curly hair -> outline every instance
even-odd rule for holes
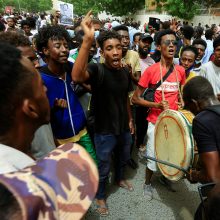
[[[31,27],[30,22],[27,20],[22,20],[20,24],[21,26],[21,28],[22,30],[25,25]]]
[[[195,55],[195,60],[198,56],[198,50],[194,47],[190,45],[186,46],[184,46],[181,51],[180,58],[182,56],[183,52],[188,51],[190,51],[194,53]]]
[[[63,26],[55,25],[57,26],[47,26],[43,27],[40,29],[36,38],[36,42],[37,50],[42,53],[44,48],[48,46],[48,41],[51,40],[60,40],[65,39],[68,43],[69,41],[70,43],[71,39],[68,32],[67,31]]]
[[[219,45],[220,47],[220,36],[216,38],[213,43],[214,51]]]
[[[1,32],[0,35],[0,42],[4,42],[14,46],[17,47],[21,46],[22,47],[31,46],[31,44],[28,38],[25,36],[19,33],[15,32]]]
[[[103,50],[104,42],[109,39],[119,39],[117,40],[121,41],[121,37],[116,31],[112,30],[113,31],[107,30],[109,31],[105,31],[101,32],[97,39],[97,41],[101,49]]]
[[[207,44],[205,40],[201,39],[195,39],[192,44],[193,46],[199,44],[199,45],[203,45],[205,48],[206,49],[207,48]]]

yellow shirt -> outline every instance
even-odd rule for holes
[[[191,79],[197,75],[192,71],[191,70],[187,78],[186,79],[186,83]]]

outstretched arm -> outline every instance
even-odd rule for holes
[[[94,40],[94,29],[92,25],[92,21],[90,17],[90,16],[92,13],[92,11],[89,11],[83,20],[82,19],[81,25],[84,32],[83,42],[79,51],[79,53],[77,58],[74,64],[71,75],[72,76],[72,80],[75,82],[81,83],[86,81],[89,77],[89,73],[87,71],[88,58],[90,49],[92,44]]]

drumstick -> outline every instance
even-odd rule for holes
[[[166,165],[179,170],[185,173],[185,174],[189,174],[189,172],[185,169],[184,168],[177,165],[173,164],[169,162],[154,158],[146,155],[146,157],[145,155],[146,159],[152,160],[159,163]]]
[[[161,83],[162,97],[162,101],[165,101],[164,90],[162,83],[163,84],[162,70],[162,66],[160,61],[160,71]]]

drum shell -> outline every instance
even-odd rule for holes
[[[192,131],[192,123],[194,116],[192,113],[185,110],[179,111],[170,110],[166,110],[161,113],[156,123],[155,128],[155,155],[156,159],[163,160],[185,169],[185,170],[189,170],[191,167],[196,166],[198,158],[197,149],[193,138]],[[172,181],[177,181],[183,178],[185,174],[184,172],[166,165],[160,164],[162,163],[157,163],[158,166],[162,174],[168,179]]]

